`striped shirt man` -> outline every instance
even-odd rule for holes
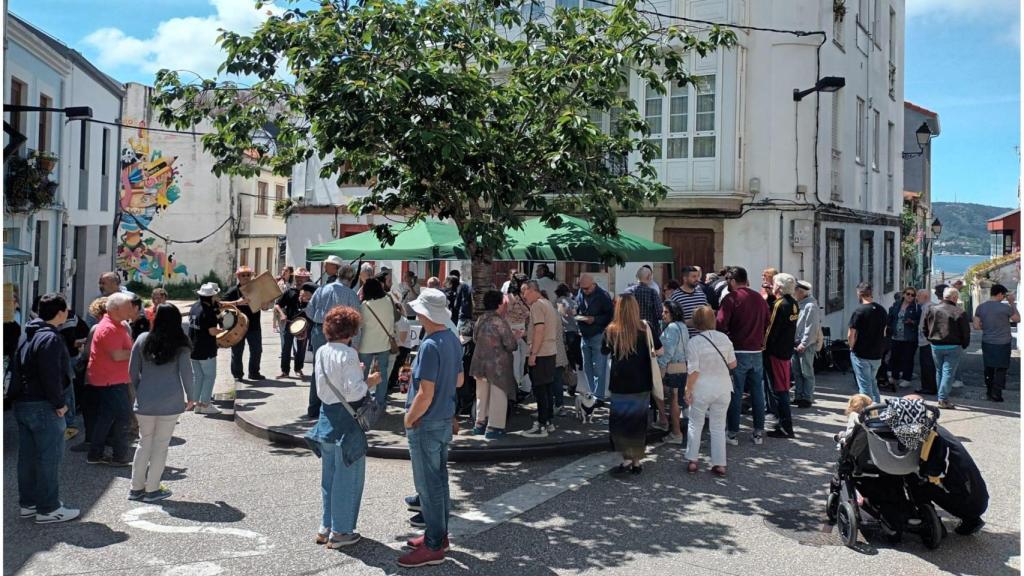
[[[689,327],[695,310],[700,307],[708,304],[707,297],[704,291],[695,287],[689,287],[685,284],[672,294],[671,299],[679,305],[683,312],[684,321],[688,324],[689,337],[696,336],[698,330],[692,327]],[[687,292],[688,287],[691,291]]]

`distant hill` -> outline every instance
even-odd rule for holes
[[[934,202],[932,206],[934,214],[942,222],[942,233],[935,246],[936,252],[944,252],[952,254],[970,254],[987,255],[990,251],[989,235],[986,226],[987,220],[1011,210],[1011,208],[969,203]]]

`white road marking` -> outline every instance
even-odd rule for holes
[[[163,576],[215,576],[224,572],[224,568],[213,562],[203,561],[190,564],[186,564],[172,567],[163,572]]]
[[[129,510],[123,514],[121,519],[130,527],[151,532],[169,534],[217,534],[255,540],[256,544],[250,553],[242,552],[233,555],[242,556],[262,553],[272,548],[268,538],[259,533],[244,529],[202,525],[182,526],[172,526],[159,524],[143,519],[144,516],[156,514],[163,516],[169,516],[169,512],[162,507],[153,505],[148,505]]]
[[[487,531],[520,515],[569,490],[575,489],[585,484],[591,479],[605,472],[611,467],[621,462],[621,456],[616,453],[603,452],[586,456],[570,463],[543,476],[532,482],[516,488],[476,507],[454,513],[449,523],[449,532],[452,538],[475,536]]]

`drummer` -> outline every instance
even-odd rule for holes
[[[242,356],[247,342],[249,346],[248,377],[250,380],[257,381],[265,380],[265,376],[260,373],[260,362],[262,354],[262,337],[259,307],[255,311],[249,306],[249,302],[242,293],[241,287],[251,282],[254,276],[253,269],[243,264],[236,271],[237,284],[229,289],[223,298],[223,303],[236,306],[248,318],[248,329],[243,339],[231,348],[231,372],[236,381],[243,379],[243,369]]]
[[[343,260],[339,257],[335,255],[331,255],[326,258],[322,266],[323,273],[327,276],[323,280],[322,284],[325,285],[335,282],[338,278],[339,271],[344,264]]]
[[[275,331],[279,332],[281,341],[281,351],[280,360],[281,372],[276,379],[288,378],[293,357],[296,376],[301,380],[304,376],[302,370],[304,365],[305,353],[308,343],[305,330],[296,336],[290,328],[292,323],[298,318],[305,318],[305,309],[316,290],[316,286],[310,282],[310,273],[304,268],[299,268],[294,274],[295,286],[288,288],[277,302],[274,309],[275,323]]]
[[[323,323],[328,311],[337,306],[346,306],[359,310],[361,306],[358,296],[348,285],[355,279],[355,271],[351,265],[342,265],[338,271],[338,280],[317,288],[306,309],[306,315],[312,322],[309,338],[315,364],[315,355],[317,350],[326,343],[322,328]],[[314,366],[310,384],[309,402],[307,408],[307,418],[319,418],[321,403],[316,390],[317,385]],[[353,340],[352,347],[357,347],[361,336],[357,334]],[[327,270],[328,263],[332,257],[329,257],[323,266]]]
[[[216,378],[217,358],[218,349],[216,339],[223,331],[218,325],[218,308],[217,296],[220,291],[217,283],[204,283],[197,292],[199,299],[190,309],[189,318],[189,336],[192,344],[191,363],[193,374],[194,395],[197,399],[194,413],[215,415],[220,413],[219,409],[210,403]]]

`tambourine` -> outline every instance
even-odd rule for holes
[[[232,305],[223,305],[218,317],[220,327],[226,331],[218,335],[216,340],[218,348],[230,348],[242,341],[248,330],[248,317],[236,307]]]
[[[306,340],[311,326],[311,321],[307,318],[303,316],[298,316],[289,322],[287,329],[290,334],[297,340]]]

